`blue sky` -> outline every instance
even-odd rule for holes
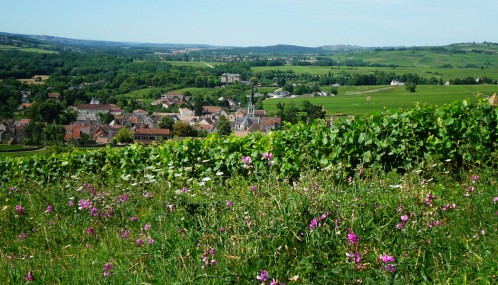
[[[288,44],[312,47],[333,44],[349,44],[363,46],[407,46],[440,45],[462,42],[498,42],[498,15],[498,1],[493,0],[300,0],[105,0],[2,0],[0,15],[0,32],[45,35],[82,39],[159,43],[207,44],[229,46],[264,46],[278,44]]]

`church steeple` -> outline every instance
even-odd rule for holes
[[[250,117],[254,117],[254,86],[252,83],[251,88],[251,94],[250,99],[248,105],[248,116]]]

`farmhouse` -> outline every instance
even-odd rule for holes
[[[394,79],[392,80],[390,85],[393,86],[402,86],[406,84],[398,79]]]
[[[76,106],[71,107],[77,111],[78,111],[77,121],[78,120],[89,120],[94,121],[98,120],[98,114],[101,113],[108,113],[112,110],[112,106],[104,104],[79,104]]]
[[[167,140],[170,136],[170,131],[167,129],[159,129],[143,128],[139,128],[134,131],[134,141],[137,142],[146,144],[150,144],[153,142],[157,142],[161,140]]]
[[[224,73],[221,76],[220,81],[221,79],[221,83],[225,84],[237,82],[240,82],[240,74],[236,74]]]

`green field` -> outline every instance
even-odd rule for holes
[[[285,71],[290,70],[298,74],[306,74],[326,75],[330,73],[335,76],[340,75],[349,75],[353,74],[366,75],[372,74],[376,71],[388,73],[392,72],[398,75],[401,75],[409,73],[416,74],[424,78],[429,78],[434,77],[438,79],[441,78],[446,81],[452,79],[470,77],[477,78],[486,77],[494,79],[497,77],[498,71],[498,67],[487,67],[483,69],[477,68],[444,68],[410,67],[339,67],[317,66],[292,66],[261,67],[254,67],[251,69],[255,72],[261,72],[269,70],[278,71],[276,70]]]
[[[200,62],[182,61],[164,61],[167,63],[177,66],[189,66],[199,68],[214,67],[212,66],[223,64],[219,62]]]
[[[0,45],[0,50],[16,50],[28,52],[42,53],[49,54],[57,54],[58,52],[50,50],[41,49],[37,48],[24,48],[8,45]]]
[[[401,108],[408,108],[416,106],[417,104],[442,105],[454,102],[460,100],[468,99],[472,102],[476,102],[478,98],[475,94],[481,94],[481,97],[497,92],[498,86],[492,85],[467,85],[441,86],[419,85],[414,93],[407,92],[403,86],[394,87],[388,86],[378,86],[338,87],[339,95],[332,97],[307,97],[275,99],[266,99],[263,104],[265,109],[271,114],[275,114],[277,110],[277,103],[283,103],[288,104],[292,102],[299,108],[303,100],[307,100],[314,105],[322,105],[326,109],[328,114],[345,113],[343,114],[361,115],[383,110],[388,109],[395,110]],[[370,100],[366,99],[370,96]]]
[[[495,79],[498,71],[498,51],[496,47],[479,44],[475,45],[470,44],[466,45],[461,44],[443,48],[425,48],[418,50],[411,49],[407,50],[377,51],[369,51],[341,52],[327,57],[341,64],[348,60],[361,61],[368,64],[375,64],[393,67],[376,67],[324,66],[297,66],[253,67],[252,70],[256,72],[261,72],[267,70],[279,70],[283,71],[290,70],[298,74],[302,74],[306,73],[322,75],[331,73],[335,75],[358,74],[362,75],[371,74],[376,71],[380,71],[388,73],[393,72],[400,75],[408,73],[415,73],[422,77],[427,78],[435,77],[438,79],[449,80],[457,78],[472,77],[476,78],[481,77],[487,77]]]

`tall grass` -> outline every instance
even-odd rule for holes
[[[498,241],[495,237],[498,229],[497,177],[495,169],[478,169],[458,174],[445,173],[445,163],[406,174],[372,172],[359,168],[353,177],[340,177],[333,168],[316,171],[305,171],[293,182],[279,180],[273,173],[280,166],[269,161],[268,170],[230,178],[217,176],[194,179],[180,175],[171,180],[150,175],[137,180],[109,184],[97,175],[81,176],[44,185],[36,181],[11,181],[0,186],[0,211],[0,278],[3,284],[17,284],[28,282],[43,284],[258,284],[269,275],[268,284],[272,281],[289,284],[377,284],[381,283],[422,284],[492,284],[497,282],[498,262]],[[251,170],[251,161],[245,164]]]

